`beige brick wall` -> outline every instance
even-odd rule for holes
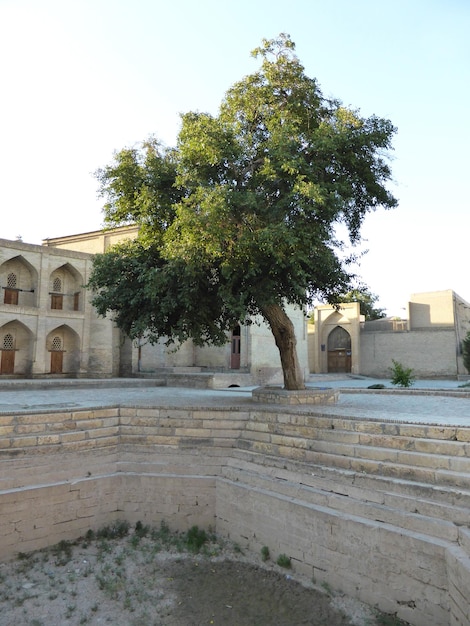
[[[388,379],[391,375],[392,358],[407,367],[411,367],[420,378],[437,378],[457,375],[457,360],[455,340],[455,331],[451,329],[445,330],[437,330],[401,332],[365,332],[361,334],[361,343],[360,370],[363,375]]]
[[[405,619],[416,626],[455,626],[470,622],[470,535],[466,526],[470,509],[468,497],[470,468],[469,429],[386,423],[329,417],[282,408],[253,407],[244,410],[148,408],[129,407],[98,410],[49,412],[0,416],[0,558],[4,559],[66,539],[73,539],[118,519],[157,525],[163,519],[174,529],[184,530],[194,525],[212,528],[256,553],[266,544],[274,558],[283,552],[291,557],[294,570]],[[455,493],[455,502],[439,501],[440,492]],[[417,499],[415,483],[421,491]]]

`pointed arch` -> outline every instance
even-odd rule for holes
[[[46,349],[50,354],[50,373],[58,375],[74,375],[78,373],[80,368],[80,337],[70,326],[64,324],[55,328],[48,333],[46,340]]]
[[[327,342],[328,358],[328,373],[347,373],[351,372],[352,353],[351,348],[351,337],[348,331],[341,326],[337,325],[331,331],[328,336]]]
[[[0,327],[0,375],[5,376],[25,376],[30,374],[32,369],[32,360],[34,340],[32,331],[19,320],[12,320]]]
[[[0,285],[2,293],[0,301],[5,304],[17,306],[37,306],[37,298],[38,272],[31,263],[21,255],[17,255],[5,261],[0,266]]]
[[[49,278],[50,309],[55,310],[81,310],[83,306],[83,299],[82,295],[84,282],[82,274],[70,263],[65,263],[52,271]]]

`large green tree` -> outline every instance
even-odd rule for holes
[[[294,52],[294,43],[283,33],[276,40],[265,41],[252,54],[261,60],[260,69],[229,88],[216,116],[194,112],[184,113],[176,147],[168,149],[152,138],[138,147],[117,152],[112,163],[96,173],[105,202],[105,223],[111,227],[136,222],[140,227],[139,239],[96,257],[89,285],[95,290],[94,304],[100,314],[112,313],[119,327],[131,337],[146,335],[151,341],[163,336],[176,343],[191,338],[198,344],[226,342],[226,333],[236,324],[260,313],[271,329],[280,354],[286,390],[303,389],[304,380],[297,356],[295,330],[286,310],[286,304],[304,307],[320,297],[332,302],[349,289],[351,277],[342,242],[335,237],[337,224],[346,224],[349,242],[358,243],[362,219],[371,210],[396,206],[396,200],[385,186],[391,175],[387,155],[395,130],[390,121],[374,116],[362,118],[357,110],[344,107],[339,101],[325,98],[315,79],[308,77]]]

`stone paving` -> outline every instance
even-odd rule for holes
[[[108,379],[104,380],[37,380],[23,381],[17,380],[0,381],[0,413],[81,409],[120,405],[173,407],[177,406],[240,407],[247,408],[254,406],[252,398],[252,387],[221,389],[200,389],[160,386],[154,381],[146,379]],[[462,426],[470,426],[470,387],[462,387],[465,382],[453,380],[417,380],[410,390],[398,390],[387,381],[361,377],[351,377],[328,375],[314,375],[308,385],[340,389],[339,403],[329,406],[305,407],[301,410],[308,410],[327,415],[406,422]],[[372,384],[386,384],[386,390],[376,392],[366,388]]]

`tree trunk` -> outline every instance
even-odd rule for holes
[[[262,314],[268,323],[274,336],[276,344],[279,350],[284,380],[284,388],[287,390],[301,390],[305,389],[304,381],[297,354],[295,333],[293,323],[287,315],[282,307],[278,305],[268,305],[261,307]]]

